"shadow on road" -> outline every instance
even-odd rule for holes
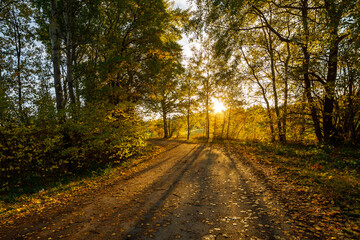
[[[139,236],[143,236],[143,229],[139,227],[140,223],[145,222],[150,222],[153,217],[155,211],[162,208],[164,201],[172,194],[174,189],[182,178],[184,174],[188,171],[194,162],[198,157],[201,153],[205,147],[205,145],[200,145],[194,151],[194,148],[180,159],[168,172],[168,174],[164,174],[160,179],[150,186],[144,191],[143,196],[138,196],[140,199],[144,197],[148,199],[149,202],[152,202],[151,197],[147,197],[148,191],[152,191],[158,187],[163,187],[169,185],[167,190],[166,190],[159,196],[157,196],[157,200],[152,203],[150,207],[147,207],[148,211],[143,216],[143,218],[136,222],[133,226],[133,228],[126,232],[125,236],[132,236],[125,239],[139,239]]]

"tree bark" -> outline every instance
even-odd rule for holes
[[[64,5],[64,9],[65,9],[64,13],[64,17],[66,30],[66,53],[67,59],[66,57],[67,74],[66,78],[67,82],[70,100],[71,104],[75,105],[76,101],[75,95],[74,92],[73,81],[72,66],[73,54],[72,49],[73,51],[72,40],[72,13],[71,13],[73,5],[71,0],[65,0]]]
[[[251,70],[254,77],[259,87],[260,87],[263,98],[266,104],[267,113],[269,120],[269,125],[271,133],[271,141],[274,142],[275,142],[275,134],[272,117],[271,111],[270,104],[267,98],[266,94],[266,90],[262,84],[261,83],[257,75],[256,74],[254,69],[249,62],[243,50],[241,48],[241,51],[244,57],[245,61]]]
[[[345,36],[340,37],[338,31],[341,17],[342,17],[344,4],[346,4],[346,1],[344,1],[339,4],[332,0],[325,0],[325,8],[327,12],[328,18],[328,22],[330,30],[330,44],[328,60],[328,69],[325,86],[324,109],[323,121],[324,141],[329,142],[334,142],[337,132],[334,126],[333,121],[333,115],[335,100],[335,87],[337,75],[338,59],[339,45],[342,40]]]
[[[226,122],[226,111],[224,111],[223,114],[222,130],[221,135],[221,139],[225,138],[224,137],[224,134]]]
[[[214,126],[213,135],[213,139],[217,137],[216,131],[217,125],[217,116],[215,113],[214,116],[215,114],[214,119]]]
[[[21,70],[22,72],[21,65],[21,57],[22,51],[21,38],[21,34],[19,28],[19,24],[16,18],[15,12],[13,11],[12,10],[13,20],[12,24],[14,28],[14,37],[16,53],[17,65],[16,72],[18,88],[18,111],[21,121],[25,120],[24,119],[23,104],[22,87]]]
[[[172,137],[171,124],[171,118],[169,117],[168,122],[169,120],[168,126],[169,130],[168,131],[168,135],[170,139]]]
[[[356,143],[357,138],[356,134],[355,119],[354,121],[355,115],[353,100],[353,95],[354,75],[355,75],[353,69],[350,68],[352,67],[348,67],[348,72],[349,86],[347,112],[345,120],[347,120],[345,124],[347,127],[347,131],[349,135],[349,138],[351,142]]]
[[[323,122],[324,142],[330,142],[333,138],[335,133],[335,129],[333,123],[333,114],[335,99],[335,84],[337,72],[337,64],[338,46],[333,45],[330,49],[329,56],[328,69],[327,80],[325,86],[325,91],[323,115]]]
[[[190,89],[188,93],[189,94],[188,97],[187,115],[187,140],[189,140],[190,136],[190,108],[191,102]]]
[[[311,114],[314,125],[315,131],[316,136],[319,142],[323,142],[323,135],[322,135],[320,123],[315,104],[312,96],[310,76],[309,77],[310,60],[310,56],[308,48],[309,37],[308,16],[308,0],[302,0],[301,15],[302,20],[302,24],[304,29],[305,42],[301,44],[304,59],[303,60],[303,73],[305,89],[306,94],[308,102],[310,105]]]
[[[64,107],[63,91],[62,88],[60,74],[60,51],[59,36],[58,15],[57,0],[51,0],[51,12],[49,30],[50,40],[51,38],[52,51],[53,73],[55,90],[56,102],[56,107],[59,113]]]
[[[227,133],[226,139],[229,139],[230,123],[231,123],[230,119],[231,121],[231,105],[229,108],[228,118]]]
[[[206,139],[209,140],[210,134],[210,127],[209,110],[209,86],[207,85],[209,85],[208,81],[209,81],[207,78],[206,83],[206,87],[205,85],[206,91],[206,100],[205,104],[206,110]]]
[[[305,40],[302,42],[294,42],[299,46],[300,46],[303,53],[303,64],[302,68],[303,72],[304,82],[305,91],[308,102],[310,106],[311,115],[313,122],[316,136],[319,142],[323,142],[323,137],[321,129],[319,117],[317,111],[312,95],[311,87],[311,83],[309,75],[310,59],[310,54],[308,49],[309,37],[308,15],[309,5],[309,0],[301,0],[300,13],[301,11],[301,20],[303,29],[303,33]],[[292,42],[292,40],[282,36],[280,33],[275,30],[267,20],[263,12],[254,5],[252,7],[259,15],[263,19],[266,26],[268,28],[277,36],[279,40],[287,43]]]
[[[164,134],[164,138],[168,138],[169,137],[168,130],[167,117],[167,113],[166,109],[165,102],[163,99],[161,102],[162,112],[163,122]]]
[[[274,104],[276,116],[276,120],[278,131],[279,141],[284,144],[285,140],[285,139],[283,135],[281,119],[278,101],[277,86],[276,82],[275,63],[273,45],[273,40],[271,37],[271,33],[269,30],[264,34],[268,34],[268,40],[267,49],[269,54],[270,60],[271,75],[272,87],[274,98]]]
[[[283,129],[282,130],[284,140],[286,143],[287,123],[287,113],[288,97],[289,85],[288,87],[289,75],[289,64],[291,56],[290,48],[290,44],[288,43],[286,43],[287,47],[287,56],[285,60],[284,67],[285,74],[284,85],[284,101],[282,117],[282,125]]]

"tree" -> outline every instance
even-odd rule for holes
[[[197,82],[194,77],[192,71],[191,66],[188,66],[187,72],[185,72],[182,76],[181,81],[180,100],[181,98],[180,108],[185,110],[184,116],[185,115],[186,116],[186,120],[187,140],[189,140],[191,131],[192,123],[191,121],[192,115],[197,106],[196,102],[196,98]]]
[[[49,33],[51,41],[52,54],[53,70],[53,74],[55,90],[56,100],[56,104],[57,110],[60,112],[63,108],[64,110],[65,104],[63,94],[63,92],[60,75],[61,74],[60,69],[60,60],[61,62],[59,35],[59,18],[60,12],[58,8],[58,5],[57,0],[51,0],[51,10],[49,29]]]
[[[204,43],[194,56],[191,60],[191,69],[193,69],[194,78],[198,83],[197,85],[199,86],[198,91],[199,98],[203,100],[204,107],[205,113],[205,129],[206,139],[210,139],[210,121],[211,99],[214,93],[216,82],[215,76],[215,72],[216,66],[212,62],[212,57],[213,53],[206,43]]]
[[[320,1],[302,0],[297,2],[285,0],[281,1],[255,1],[245,2],[232,0],[228,1],[197,1],[198,8],[192,23],[199,32],[206,31],[215,44],[223,48],[222,54],[234,57],[239,54],[238,48],[233,47],[243,45],[250,39],[255,37],[255,44],[264,42],[269,55],[270,79],[272,79],[272,92],[279,138],[282,142],[286,136],[286,113],[289,82],[289,76],[294,76],[291,85],[303,87],[310,111],[313,123],[314,131],[319,142],[333,142],[340,137],[339,133],[340,129],[336,125],[334,108],[337,104],[337,90],[342,88],[339,84],[339,72],[338,68],[339,62],[339,53],[343,47],[342,43],[352,38],[350,33],[358,26],[359,22],[353,9],[358,2],[345,0],[339,1],[326,0]],[[278,96],[279,70],[275,61],[280,61],[284,67],[281,79],[287,79],[284,86],[283,94],[287,96],[283,102],[284,110],[282,114]],[[289,68],[289,62],[300,63],[300,67]],[[284,59],[283,55],[288,55]]]
[[[34,55],[37,49],[34,43],[36,38],[33,34],[34,28],[31,24],[32,21],[33,23],[34,11],[26,2],[9,1],[2,8],[1,14],[5,18],[0,23],[3,34],[1,38],[2,46],[1,52],[3,52],[1,66],[1,78],[3,94],[7,94],[8,103],[14,103],[16,107],[14,106],[16,118],[22,122],[25,122],[28,118],[28,110],[31,105],[31,90],[34,78],[34,65],[35,59]]]

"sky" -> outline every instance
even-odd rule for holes
[[[182,38],[183,37],[178,43],[181,45],[182,45],[183,50],[183,54],[185,58],[187,58],[191,57],[191,47],[188,39],[185,34],[182,34]],[[174,6],[175,8],[186,9],[190,7],[190,5],[187,0],[174,0]]]
[[[182,8],[180,9],[185,9],[189,7],[189,5],[187,1],[188,0],[174,0],[175,4],[175,7]]]

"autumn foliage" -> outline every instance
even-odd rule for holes
[[[110,164],[117,164],[130,157],[141,154],[142,150],[146,145],[145,138],[146,134],[142,122],[133,115],[128,113],[124,106],[106,107],[99,105],[91,105],[84,109],[78,117],[67,121],[63,124],[50,124],[43,126],[36,122],[22,125],[14,124],[1,127],[0,148],[0,173],[1,193],[8,192],[16,188],[26,192],[33,191],[40,187],[46,186],[49,180],[54,182],[67,176],[87,173]]]

